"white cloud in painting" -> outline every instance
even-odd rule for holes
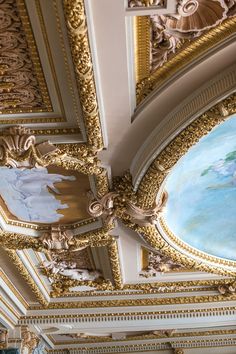
[[[62,204],[48,189],[59,195],[60,193],[53,184],[65,180],[71,181],[75,180],[75,176],[66,176],[58,174],[54,174],[48,173],[48,169],[43,167],[30,169],[22,169],[2,167],[0,169],[0,194],[10,212],[20,220],[30,222],[51,223],[59,221],[64,215],[57,213],[57,210],[68,208],[68,204]]]

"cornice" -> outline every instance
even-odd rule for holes
[[[85,352],[91,354],[107,354],[116,353],[114,354],[120,353],[124,354],[127,353],[131,353],[155,351],[160,351],[171,350],[171,348],[185,349],[198,348],[202,348],[236,346],[236,339],[205,339],[203,340],[193,340],[177,341],[170,344],[169,342],[161,343],[148,343],[125,345],[118,345],[98,347],[93,347],[87,348],[89,347],[70,348],[70,353],[75,354],[81,354]],[[62,349],[55,349],[53,350],[49,350],[49,353],[60,354],[66,354],[68,350]]]
[[[236,330],[233,329],[229,330],[225,329],[215,330],[206,330],[205,331],[199,330],[200,331],[182,332],[176,332],[173,329],[172,333],[163,333],[166,331],[156,331],[156,334],[150,334],[130,335],[124,339],[122,339],[122,342],[137,341],[142,341],[160,340],[164,339],[164,340],[173,342],[177,339],[189,338],[193,339],[192,337],[204,337],[217,336],[236,335]],[[104,343],[114,343],[114,339],[106,337],[87,338],[89,339],[83,338],[83,341],[76,340],[72,340],[64,341],[59,344],[54,340],[52,336],[50,336],[50,340],[54,345],[58,345],[62,346],[67,345],[84,344],[88,344],[97,343],[95,344]],[[213,340],[215,338],[210,338]],[[198,340],[198,338],[194,339]]]
[[[230,307],[225,307],[185,309],[181,309],[161,311],[153,311],[139,312],[135,311],[129,312],[117,312],[113,311],[113,313],[82,313],[66,314],[36,315],[31,314],[27,316],[22,316],[20,320],[21,325],[33,324],[61,323],[65,321],[68,323],[104,323],[109,324],[109,322],[121,321],[132,321],[155,320],[168,319],[205,318],[207,317],[212,318],[221,316],[225,316],[235,318],[236,312],[236,306]]]
[[[212,295],[190,296],[186,296],[180,295],[182,296],[167,298],[169,297],[157,298],[136,299],[114,300],[108,300],[100,301],[102,300],[92,301],[69,302],[59,303],[52,303],[48,304],[47,309],[69,309],[102,308],[125,307],[153,306],[176,305],[190,304],[213,303],[218,303],[232,301],[236,301],[236,294],[229,297],[226,297],[222,295]],[[40,310],[40,307],[32,307],[32,310]]]

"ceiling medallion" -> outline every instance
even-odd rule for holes
[[[166,207],[166,212],[160,225],[165,225],[164,228],[168,235],[173,234],[183,242],[197,250],[212,256],[236,262],[235,250],[236,246],[234,236],[236,225],[234,216],[236,211],[235,197],[236,154],[236,147],[235,143],[236,129],[236,116],[232,116],[202,139],[183,156],[173,168],[164,183],[164,187],[167,191],[169,196]],[[174,235],[171,239],[175,239]]]
[[[164,212],[157,222],[156,229],[150,227],[135,227],[136,231],[140,232],[153,247],[158,249],[178,263],[201,270],[228,275],[236,275],[236,259],[234,253],[234,208],[235,151],[236,117],[232,115],[235,111],[235,94],[229,97],[209,110],[183,130],[159,155],[149,168],[139,186],[137,194],[138,205],[146,208],[154,203],[157,195],[162,195],[164,189],[169,194]],[[166,173],[157,169],[160,164],[170,173]],[[187,192],[189,196],[185,198]]]

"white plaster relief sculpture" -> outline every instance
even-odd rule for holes
[[[147,209],[142,209],[133,204],[129,201],[127,201],[127,206],[126,213],[131,217],[131,221],[141,226],[155,225],[160,217],[163,215],[165,208],[167,202],[168,196],[167,192],[164,191],[159,201],[153,208]]]
[[[42,265],[43,268],[47,269],[53,274],[60,274],[73,280],[85,281],[88,280],[95,280],[101,276],[101,273],[98,271],[89,270],[85,269],[77,269],[76,267],[76,263],[74,262],[69,262],[71,263],[66,262],[46,261],[44,261]]]
[[[185,39],[191,40],[202,35],[206,31],[218,25],[227,18],[235,15],[236,9],[235,0],[179,0],[176,13],[165,15],[153,15],[150,17],[151,21],[151,60],[150,65],[152,71],[160,67],[170,59],[171,55],[177,52],[177,50],[185,44]]]
[[[30,153],[25,159],[21,159],[30,149],[34,148],[39,158],[44,157],[44,158],[50,155],[54,155],[57,151],[57,148],[49,142],[47,141],[37,144],[35,136],[31,133],[30,129],[20,126],[14,126],[4,130],[2,135],[0,137],[0,161],[3,165],[13,167],[37,167],[38,165],[36,159]]]
[[[99,199],[94,197],[93,193],[89,191],[88,195],[89,199],[88,211],[91,216],[95,217],[99,217],[101,216],[105,223],[108,224],[112,223],[115,217],[114,203],[114,199],[119,195],[115,192],[111,192]]]
[[[163,273],[167,273],[171,271],[175,271],[180,269],[184,267],[183,266],[174,262],[169,258],[165,256],[160,253],[149,252],[149,256],[148,259],[149,263],[147,268],[139,273],[141,277],[145,277],[147,278],[156,276],[158,272]]]
[[[126,215],[130,217],[131,222],[135,223],[140,226],[155,225],[160,217],[163,215],[168,197],[168,193],[164,191],[159,201],[152,208],[148,209],[144,209],[140,208],[130,201],[128,200],[123,200],[125,206],[123,212],[124,216]],[[107,224],[111,223],[117,218],[116,211],[114,205],[114,199],[120,196],[119,194],[114,192],[110,192],[100,199],[94,198],[91,192],[89,193],[90,201],[88,207],[88,211],[91,216],[96,217],[101,216],[106,225]]]
[[[73,242],[73,234],[71,230],[61,230],[61,227],[57,225],[53,226],[51,226],[51,230],[47,232],[44,232],[40,238],[43,244],[43,246],[50,250],[55,250],[59,251],[68,250]]]

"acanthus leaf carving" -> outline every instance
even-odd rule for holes
[[[110,224],[117,218],[123,219],[127,219],[132,223],[142,226],[155,225],[162,215],[163,215],[168,197],[168,193],[164,191],[161,196],[158,202],[151,207],[147,209],[141,208],[134,203],[129,197],[126,197],[119,193],[115,192],[110,192],[101,198],[95,198],[90,191],[90,199],[88,207],[88,211],[92,217],[97,217],[101,216],[106,226]]]
[[[30,331],[28,327],[22,327],[21,331],[22,343],[22,347],[23,353],[25,348],[27,349],[29,354],[33,354],[34,350],[35,349],[36,349],[39,343],[39,339],[35,333],[31,331]]]
[[[85,174],[101,174],[104,170],[99,166],[99,162],[96,155],[96,152],[82,144],[63,144],[56,146],[47,141],[36,143],[36,139],[29,129],[21,126],[13,126],[2,131],[2,135],[0,137],[0,166],[19,167],[33,167],[53,165],[61,166],[67,169],[75,170]]]
[[[232,295],[236,295],[236,281],[234,281],[226,284],[222,284],[217,287],[219,288],[217,288],[220,294],[225,296],[226,297],[231,297]]]

